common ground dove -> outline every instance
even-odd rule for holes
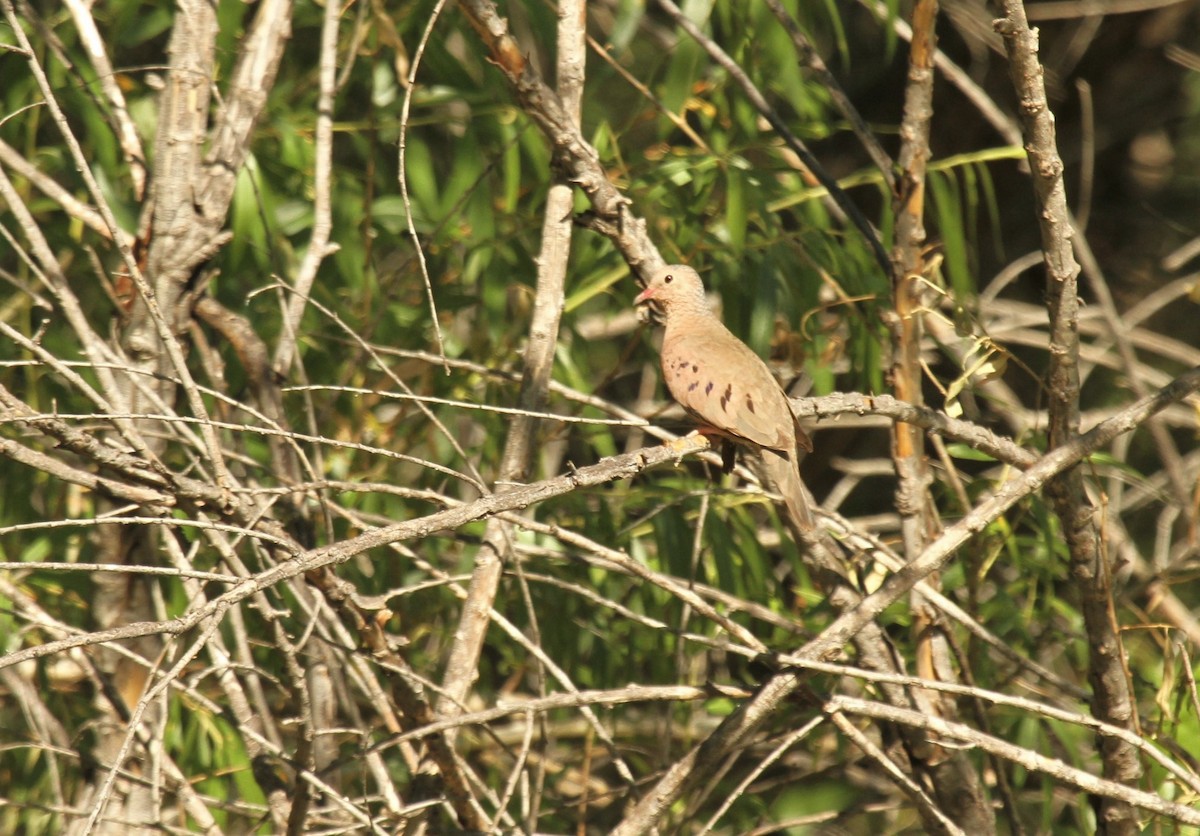
[[[665,328],[661,352],[663,376],[668,389],[685,410],[702,423],[701,432],[730,439],[746,447],[761,450],[764,473],[772,487],[782,495],[793,527],[803,532],[813,532],[815,525],[811,510],[811,498],[799,475],[799,450],[812,451],[811,441],[798,425],[784,393],[762,359],[726,328],[707,305],[702,282],[695,270],[685,265],[670,265],[658,270],[635,300],[635,305],[654,301],[664,316]]]

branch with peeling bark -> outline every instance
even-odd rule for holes
[[[500,16],[495,5],[488,0],[462,0],[459,6],[490,52],[497,67],[504,73],[524,111],[535,121],[555,150],[557,160],[564,168],[568,180],[587,194],[596,217],[610,232],[613,242],[629,265],[642,276],[647,276],[666,263],[647,233],[645,221],[634,214],[627,200],[609,180],[596,151],[581,133],[558,94],[545,83],[508,30],[507,22]]]
[[[1005,17],[995,23],[1009,58],[1010,76],[1022,105],[1020,114],[1030,160],[1047,281],[1047,304],[1050,322],[1047,385],[1049,401],[1049,445],[1053,451],[1072,445],[1079,428],[1079,303],[1077,281],[1080,269],[1074,257],[1072,239],[1075,234],[1067,204],[1062,160],[1059,156],[1053,115],[1049,110],[1038,52],[1037,33],[1029,28],[1023,4],[1017,0],[1005,0]],[[1098,719],[1136,729],[1137,715],[1125,665],[1123,646],[1111,613],[1111,581],[1096,524],[1096,511],[1085,491],[1082,468],[1072,466],[1047,484],[1047,493],[1061,522],[1070,557],[1071,574],[1077,585],[1089,646],[1089,679],[1093,687],[1092,708]],[[1135,786],[1143,771],[1135,750],[1119,740],[1099,740],[1105,778]],[[1103,797],[1100,812],[1106,833],[1139,833],[1138,816],[1130,800]]]

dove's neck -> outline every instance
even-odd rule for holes
[[[706,300],[702,299],[698,301],[689,300],[676,305],[669,313],[666,319],[665,325],[667,332],[697,328],[711,328],[714,323],[721,325],[720,321],[708,305]]]

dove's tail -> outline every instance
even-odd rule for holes
[[[814,499],[802,481],[796,461],[792,457],[770,450],[763,450],[763,458],[765,473],[771,488],[781,494],[788,514],[788,521],[798,534],[812,535],[816,529],[816,523],[812,510]]]

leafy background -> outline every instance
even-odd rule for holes
[[[313,546],[474,499],[495,474],[513,415],[485,408],[516,406],[554,155],[459,9],[440,6],[402,125],[406,78],[435,4],[353,3],[341,11],[331,170],[331,242],[297,330],[302,361],[281,383],[284,413],[316,471],[303,501]],[[726,324],[766,357],[796,395],[889,391],[891,284],[860,234],[833,216],[812,179],[731,79],[655,5],[616,1],[591,4],[582,131],[666,258],[696,265],[720,299]],[[703,589],[769,648],[786,653],[828,625],[834,613],[762,495],[692,459],[531,506],[494,604],[527,640],[490,628],[467,709],[557,690],[530,647],[539,647],[580,689],[669,684],[752,687],[766,676],[762,663],[722,648],[728,634],[674,594],[613,569],[604,548]],[[1072,207],[1082,220],[1136,357],[1123,359],[1094,290],[1085,289],[1082,407],[1086,426],[1197,363],[1195,257],[1200,113],[1196,3],[1181,2],[1138,13],[1090,15],[1071,3],[1032,4]],[[935,82],[927,211],[930,321],[925,397],[1038,451],[1045,444],[1046,323],[1040,262],[1037,214],[1022,151],[940,74]],[[1121,533],[1102,529],[1114,578],[1113,599],[1143,734],[1194,771],[1198,702],[1195,691],[1196,415],[1194,403],[1165,413],[1184,482],[1171,484],[1161,441],[1143,430],[1087,461],[1087,479]],[[326,645],[310,663],[372,659],[317,623],[347,617],[281,583],[220,627],[278,729],[278,751],[256,769],[213,662],[187,665],[166,704],[161,743],[225,831],[271,831],[271,782],[296,782],[298,690],[278,638]],[[227,211],[229,241],[204,262],[195,284],[275,346],[292,280],[313,234],[322,7],[301,1]],[[965,630],[951,627],[964,682],[1086,712],[1088,649],[1057,516],[1035,493],[972,540],[940,577],[940,589],[1019,655],[1052,669],[1064,682],[1036,684]],[[721,833],[838,826],[848,833],[917,831],[925,826],[905,797],[831,725],[823,725],[736,794],[734,788],[786,732],[820,712],[807,703],[775,719],[737,765],[672,810],[663,826],[693,833],[732,794]],[[113,709],[100,674],[67,652],[3,670],[0,830],[43,834],[72,826],[103,771],[89,754]],[[654,335],[631,315],[635,280],[611,240],[582,227],[574,232],[547,412],[593,420],[631,412],[677,432],[688,426],[658,385]],[[95,495],[11,458],[0,457],[1,634],[6,654],[57,637],[33,612],[76,630],[93,631],[94,574],[68,568],[95,560]],[[638,795],[575,708],[541,713],[530,751],[520,718],[463,729],[456,746],[484,786],[498,793],[525,772],[506,811],[529,832],[608,832]],[[684,8],[739,64],[890,244],[893,199],[847,124],[765,4],[718,0]],[[361,596],[385,596],[405,663],[431,686],[440,679],[486,525],[480,521],[360,555],[336,571]],[[53,4],[17,4],[16,13],[121,228],[136,235],[144,206],[72,15]],[[909,48],[894,26],[910,9],[846,3],[786,4],[886,149],[896,152]],[[341,826],[347,805],[400,828],[363,754],[380,745],[385,777],[403,800],[420,800],[414,759],[392,741],[389,698],[335,665],[334,751],[303,828]],[[847,418],[815,424],[816,451],[803,465],[811,490],[861,529],[895,543],[897,523],[887,421]],[[113,243],[0,159],[98,334],[121,330],[120,259]],[[133,120],[151,156],[175,10],[122,0],[91,9]],[[639,703],[597,710],[635,776],[650,781],[706,735],[741,697]],[[76,198],[91,202],[23,54],[0,50],[0,140]],[[41,287],[16,213],[0,204],[3,321],[66,362],[82,360],[79,336]],[[1081,791],[1038,772],[969,754],[991,789],[1000,770],[1018,806],[999,818],[1008,831],[1082,833],[1098,826]],[[954,2],[938,20],[939,46],[1010,120],[1017,106],[988,7]],[[972,707],[963,700],[963,717],[1020,746],[1098,772],[1092,732],[1015,706]],[[652,443],[641,426],[543,421],[529,482]],[[79,389],[16,341],[0,340],[2,385],[38,413],[63,415],[91,433],[101,422]],[[198,321],[184,335],[194,376],[229,400],[207,397],[213,418],[247,426],[254,383],[234,346]],[[931,490],[947,526],[1011,476],[1002,465],[951,442]],[[556,13],[548,3],[509,3],[504,14],[533,67],[553,79]],[[227,427],[220,438],[238,480],[263,492],[284,483],[266,436]],[[253,8],[220,0],[214,86],[230,78]],[[225,571],[227,557],[195,530],[174,530],[194,569]],[[177,577],[150,579],[162,620],[195,605]],[[911,662],[917,642],[905,603],[881,619],[901,657]],[[437,310],[431,308],[400,188],[397,147],[403,130],[411,214]],[[1149,764],[1141,788],[1194,805],[1192,792]],[[812,674],[815,693],[874,693],[855,679]],[[252,544],[230,543],[257,573],[277,559]],[[182,473],[196,466],[186,444],[173,441],[163,461]],[[8,415],[3,437],[54,454]],[[962,375],[989,348],[993,382]],[[1163,582],[1180,607],[1157,612]],[[177,809],[161,822],[198,825]],[[0,29],[0,44],[16,45],[11,23]],[[430,400],[422,410],[396,383]]]

